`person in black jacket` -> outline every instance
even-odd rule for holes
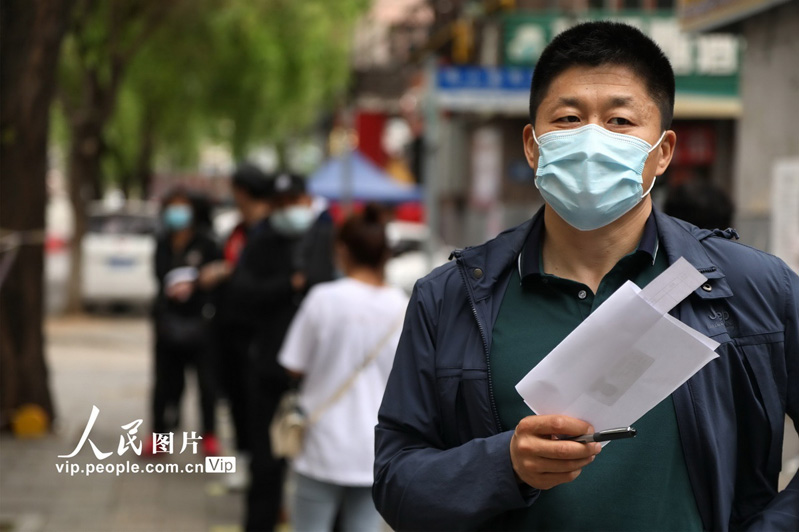
[[[331,217],[313,208],[311,198],[305,193],[304,178],[291,174],[282,174],[272,179],[272,213],[249,230],[246,242],[226,287],[232,317],[242,323],[249,323],[254,333],[248,352],[249,399],[247,404],[250,417],[249,438],[252,457],[250,485],[247,498],[246,530],[272,530],[277,523],[280,511],[285,465],[284,461],[273,458],[269,439],[268,428],[281,396],[288,388],[289,382],[284,371],[277,362],[277,355],[289,326],[304,295],[312,284],[330,280],[333,276],[332,241],[333,229]]]
[[[231,182],[232,194],[241,220],[227,238],[223,248],[223,259],[207,264],[200,272],[199,281],[201,286],[215,291],[217,306],[213,329],[215,334],[217,357],[216,365],[221,390],[227,400],[233,422],[238,463],[237,472],[226,480],[230,488],[240,488],[245,484],[250,450],[249,434],[248,383],[247,376],[249,372],[247,360],[249,348],[258,325],[257,315],[239,311],[240,299],[229,290],[229,279],[238,262],[249,237],[259,232],[271,209],[269,197],[272,190],[271,179],[255,165],[245,163],[239,166],[233,174]],[[241,286],[247,282],[240,275],[237,279],[237,286]]]
[[[215,407],[216,399],[210,348],[208,323],[215,310],[209,293],[197,284],[199,268],[221,257],[215,241],[205,230],[208,221],[195,206],[194,197],[185,189],[174,189],[163,200],[163,218],[164,230],[158,239],[155,255],[155,271],[160,287],[154,303],[153,314],[155,346],[154,382],[152,400],[153,432],[160,435],[172,432],[179,426],[180,403],[187,367],[194,367],[199,386],[202,427],[201,447],[206,455],[218,455],[219,447],[215,434]],[[168,451],[156,442],[149,440],[142,454],[150,455]]]

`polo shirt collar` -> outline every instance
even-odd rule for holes
[[[531,276],[540,276],[542,273],[540,269],[540,256],[544,232],[544,215],[542,207],[534,218],[524,246],[518,257],[518,270],[522,281]],[[645,253],[651,260],[654,265],[659,247],[659,239],[654,206],[645,224],[643,234],[635,253]]]

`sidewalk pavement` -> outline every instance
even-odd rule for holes
[[[242,518],[244,493],[227,491],[222,474],[202,473],[121,473],[95,473],[90,476],[57,471],[56,464],[140,464],[205,464],[202,454],[178,453],[183,442],[182,431],[199,430],[197,393],[190,378],[183,402],[183,423],[175,437],[173,454],[145,461],[130,450],[119,456],[120,436],[128,433],[122,426],[138,419],[144,420],[136,435],[144,440],[151,430],[148,404],[150,388],[151,339],[149,323],[145,317],[75,317],[50,319],[46,325],[47,347],[51,389],[57,412],[56,428],[53,434],[40,439],[23,440],[7,435],[0,436],[0,532],[79,531],[186,531],[239,532]],[[73,452],[89,420],[93,404],[100,410],[89,437],[100,450],[113,453],[104,460],[97,460],[88,441],[74,458],[57,458]],[[230,423],[225,409],[220,407],[220,434],[224,454],[230,454]]]

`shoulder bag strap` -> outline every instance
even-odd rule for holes
[[[363,361],[350,376],[337,390],[332,396],[313,412],[308,417],[308,426],[315,424],[321,417],[323,413],[344,396],[354,383],[363,370],[369,366],[379,355],[385,345],[399,328],[402,326],[404,319],[404,312],[388,332],[372,350]]]

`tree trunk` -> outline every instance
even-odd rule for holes
[[[91,200],[97,199],[97,186],[101,175],[100,160],[102,121],[93,119],[72,122],[71,133],[71,142],[68,161],[69,194],[73,210],[74,230],[70,245],[70,274],[68,282],[66,312],[75,313],[82,311],[82,240],[88,225],[87,209]]]
[[[3,0],[0,4],[0,43],[2,54],[0,70],[0,225],[5,244],[9,242],[7,234],[16,234],[19,245],[16,258],[0,288],[0,428],[8,428],[15,411],[24,404],[39,405],[52,419],[54,415],[43,345],[43,250],[46,196],[47,148],[50,104],[52,100],[59,49],[66,27],[71,0]],[[0,254],[0,260],[9,257],[6,251]]]

